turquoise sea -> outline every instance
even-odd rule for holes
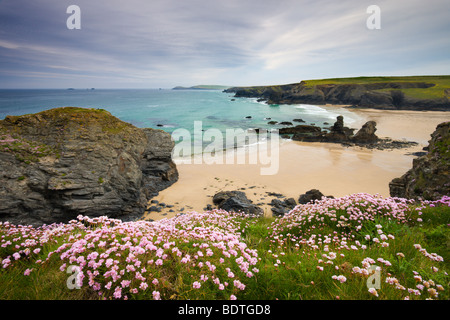
[[[183,128],[192,132],[194,128],[194,121],[202,121],[202,129],[216,128],[223,132],[227,129],[269,128],[280,128],[281,126],[267,124],[271,120],[281,122],[301,118],[308,124],[313,123],[318,126],[325,127],[324,121],[332,125],[339,114],[335,111],[320,106],[306,105],[268,105],[255,99],[241,98],[234,98],[232,94],[223,92],[219,90],[189,90],[151,89],[147,90],[139,89],[108,90],[104,89],[86,90],[41,90],[18,90],[0,90],[0,119],[4,119],[8,115],[20,115],[34,113],[53,108],[68,106],[105,109],[118,118],[141,128],[148,127],[161,129],[170,133],[177,128]],[[351,124],[356,119],[354,114],[347,111],[344,116],[347,124]]]

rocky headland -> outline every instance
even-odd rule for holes
[[[389,183],[390,193],[391,196],[411,199],[417,199],[436,200],[446,196],[450,195],[450,122],[443,122],[437,126],[436,130],[431,135],[431,139],[427,148],[427,153],[413,160],[413,164],[412,168],[399,178],[395,178]]]
[[[178,180],[178,172],[170,157],[174,144],[169,134],[155,129],[141,129],[118,119],[105,110],[67,107],[49,110],[34,114],[19,116],[8,116],[0,122],[0,221],[9,221],[16,224],[30,224],[37,225],[69,221],[78,215],[118,217],[123,220],[135,219],[144,213],[149,198],[151,198]]]
[[[371,108],[393,110],[417,110],[424,111],[429,110],[450,111],[450,76],[412,76],[410,77],[368,77],[309,80],[291,84],[267,86],[243,87],[235,87],[224,90],[224,92],[233,93],[235,97],[257,98],[270,104],[305,104],[322,105],[327,104],[344,105],[362,108]]]

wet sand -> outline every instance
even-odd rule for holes
[[[219,191],[239,190],[245,192],[247,197],[264,209],[265,215],[271,216],[271,206],[268,205],[275,196],[268,195],[269,192],[281,194],[298,200],[299,195],[311,189],[319,189],[323,194],[338,197],[353,193],[364,192],[374,194],[378,193],[385,197],[389,196],[389,183],[394,177],[399,177],[412,167],[413,153],[420,151],[427,145],[431,134],[439,123],[449,120],[450,114],[443,112],[389,111],[368,109],[352,110],[361,119],[350,126],[359,129],[366,121],[373,120],[377,122],[377,135],[381,138],[404,139],[417,142],[419,145],[406,149],[384,150],[371,150],[358,147],[345,147],[339,144],[323,143],[311,143],[282,140],[279,150],[278,172],[273,175],[261,175],[261,168],[267,168],[267,165],[244,163],[246,164],[187,164],[177,163],[179,174],[179,181],[167,189],[160,192],[158,196],[152,199],[171,207],[158,206],[162,212],[147,212],[142,219],[158,220],[171,217],[180,212],[205,211],[207,204],[213,205],[212,198]],[[342,106],[324,106],[338,111]]]

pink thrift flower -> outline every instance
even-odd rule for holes
[[[142,291],[143,290],[147,289],[148,285],[146,284],[148,283],[142,282],[139,287]]]
[[[378,297],[378,294],[375,288],[370,288],[369,287],[368,292],[376,297]]]
[[[121,288],[122,287],[116,287],[114,294],[113,293],[114,298],[119,299],[120,299],[122,295]]]
[[[161,300],[160,296],[160,292],[158,291],[153,291],[152,293],[154,301],[155,300]]]
[[[29,269],[27,268],[24,273],[25,276],[29,276],[33,269]]]

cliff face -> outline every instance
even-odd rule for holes
[[[346,84],[346,79],[331,79],[328,84],[326,80],[310,81],[304,81],[294,84],[275,86],[245,87],[236,87],[225,90],[224,92],[235,93],[235,97],[248,97],[259,98],[266,101],[270,104],[313,104],[318,105],[325,104],[348,105],[371,108],[386,109],[425,110],[438,110],[445,111],[450,110],[450,103],[448,93],[449,89],[445,87],[450,77],[443,76],[438,78],[444,86],[433,84],[433,77],[419,77],[411,78],[407,81],[400,81],[409,77],[404,77],[400,80],[390,79],[369,79],[362,78],[358,82],[357,78],[350,78]],[[414,81],[416,79],[421,81]]]
[[[445,122],[438,125],[429,142],[428,150],[427,154],[413,160],[413,167],[401,177],[392,180],[389,185],[391,196],[413,199],[422,198],[428,200],[437,200],[441,198],[445,195],[450,195],[450,122]]]
[[[159,130],[137,128],[114,117],[105,110],[74,108],[69,107],[49,110],[40,113],[21,116],[9,116],[0,122],[0,220],[16,223],[38,225],[44,223],[65,222],[79,215],[119,217],[124,220],[132,219],[142,214],[146,207],[148,199],[177,181],[178,173],[175,165],[171,159],[171,152],[174,145],[169,134]]]

